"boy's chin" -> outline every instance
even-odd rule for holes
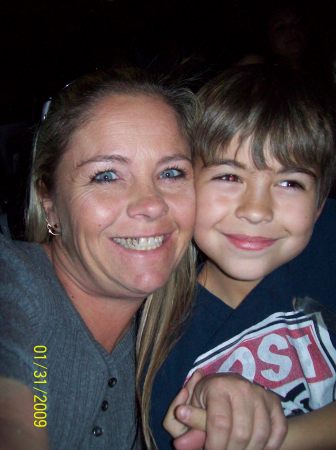
[[[262,281],[267,275],[277,268],[277,267],[273,268],[268,269],[262,270],[253,270],[247,271],[249,270],[243,271],[233,271],[226,274],[229,278],[238,282],[244,282],[253,284],[254,283],[255,285]]]

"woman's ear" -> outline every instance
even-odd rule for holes
[[[59,226],[59,219],[56,208],[54,200],[48,189],[43,181],[39,179],[37,189],[40,202],[45,214],[46,219],[50,224],[52,226],[58,228]]]

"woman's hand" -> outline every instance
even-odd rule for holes
[[[279,398],[273,393],[258,385],[252,383],[237,374],[216,374],[203,377],[200,372],[196,372],[180,392],[171,405],[166,416],[164,423],[165,428],[174,438],[174,445],[177,450],[198,450],[202,448],[209,450],[275,450],[280,447],[287,433],[287,422],[282,410]]]
[[[39,428],[34,426],[34,404],[33,399],[34,395],[30,388],[15,380],[0,376],[0,450],[48,450],[49,448],[46,428]]]

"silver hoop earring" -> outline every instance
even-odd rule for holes
[[[56,224],[53,226],[49,223],[47,219],[46,218],[47,229],[49,234],[53,236],[59,236],[62,234],[58,231],[57,230],[57,224]]]

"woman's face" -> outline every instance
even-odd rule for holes
[[[142,95],[131,96],[118,94],[109,96],[100,102],[92,112],[92,119],[73,134],[67,150],[61,160],[56,173],[56,189],[50,198],[45,198],[43,202],[50,222],[59,224],[61,235],[52,241],[53,260],[58,273],[64,273],[89,294],[115,298],[143,298],[164,284],[182,256],[191,237],[195,214],[193,175],[189,146],[178,125],[174,111],[160,98]]]

